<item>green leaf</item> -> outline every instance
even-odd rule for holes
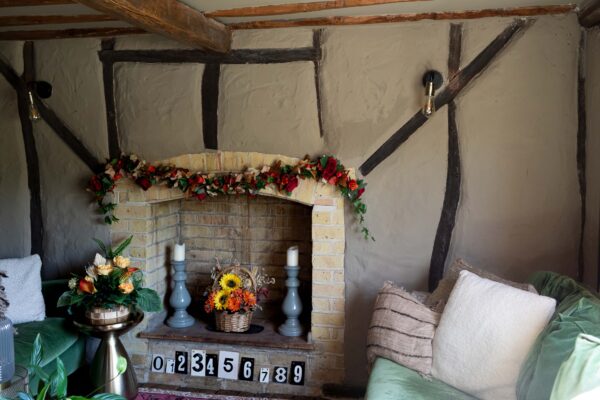
[[[104,255],[105,257],[108,253],[108,251],[105,244],[100,240],[96,238],[93,238],[93,239],[97,244],[101,251],[102,251]],[[105,221],[106,220],[107,217],[105,217]]]
[[[43,349],[42,348],[42,341],[40,333],[38,333],[34,341],[33,346],[32,353],[30,359],[30,366],[34,367],[38,367],[40,365],[42,358]]]
[[[17,399],[22,400],[33,400],[32,396],[27,393],[23,392],[17,392]]]
[[[65,398],[67,394],[67,376],[64,364],[60,358],[56,358],[56,369],[50,378],[50,392],[51,397],[61,399]]]
[[[112,252],[111,257],[112,258],[113,258],[121,254],[130,244],[133,238],[133,234],[126,239]]]
[[[72,304],[73,304],[73,295],[71,291],[67,291],[62,294],[59,298],[57,302],[57,307],[61,307],[68,306]]]
[[[162,310],[162,303],[160,298],[154,290],[146,288],[141,289],[137,290],[137,303],[140,308],[144,311],[149,312],[156,312]]]
[[[40,391],[36,397],[36,400],[45,400],[46,396],[47,393],[50,387],[50,385],[49,383],[45,385],[44,386],[41,391]]]
[[[121,375],[126,371],[127,367],[127,361],[125,357],[119,356],[118,358],[117,365],[117,369],[118,375]]]
[[[69,396],[68,399],[73,400],[89,400],[89,398],[88,397],[80,396]]]
[[[126,400],[124,397],[116,394],[106,393],[101,393],[93,396],[92,399],[101,400]],[[70,398],[74,400],[77,400],[72,397]]]

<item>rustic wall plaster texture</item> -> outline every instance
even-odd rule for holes
[[[183,64],[179,65],[128,63],[115,64],[115,94],[117,111],[117,122],[120,132],[120,143],[122,151],[136,153],[149,160],[156,160],[181,154],[202,152],[204,148],[202,132],[202,112],[201,85],[204,68],[203,64]]]
[[[29,255],[31,246],[30,236],[29,203],[29,193],[27,179],[27,168],[20,122],[18,113],[16,93],[11,86],[4,78],[0,78],[0,218],[0,258],[21,257]],[[2,59],[6,61],[18,71],[22,72],[21,54],[22,48],[20,43],[10,42],[0,43],[0,52]]]
[[[502,274],[514,279],[525,280],[533,269],[547,269],[572,274],[576,270],[580,215],[580,200],[576,166],[577,104],[576,100],[577,50],[580,30],[572,18],[540,18],[516,43],[501,55],[458,101],[458,124],[463,172],[462,196],[448,262],[458,257],[462,257],[495,273]],[[470,22],[465,40],[467,46],[479,39],[472,34],[478,25],[492,26],[494,20]],[[500,24],[498,32],[504,27]]]
[[[586,284],[597,289],[597,276],[600,265],[599,255],[600,249],[600,143],[600,115],[598,111],[600,106],[600,28],[588,30],[587,37],[586,68],[587,77],[586,82],[587,128],[587,207],[585,241],[585,262],[586,268],[584,280]]]
[[[449,261],[457,255],[511,279],[524,279],[532,270],[551,269],[574,276],[577,269],[577,240],[580,221],[576,161],[576,71],[579,30],[575,16],[542,17],[458,98],[458,125],[463,163],[462,199]],[[222,149],[298,155],[330,152],[339,156],[346,165],[356,168],[419,108],[422,94],[421,77],[427,68],[436,68],[447,77],[448,21],[369,26],[327,28],[323,33],[322,98],[325,138],[319,139],[312,63],[299,63],[270,66],[223,66],[220,85],[219,142]],[[346,381],[358,384],[366,382],[365,340],[374,296],[387,278],[411,289],[425,289],[431,251],[442,204],[446,174],[447,132],[446,109],[442,110],[367,177],[367,222],[378,241],[364,242],[348,218],[346,238],[346,321]],[[202,66],[144,65],[127,64],[117,71],[117,103],[124,150],[141,152],[149,159],[161,159],[175,154],[202,151],[200,88]],[[84,243],[95,234],[82,187],[90,172],[56,139],[45,139],[43,151],[59,154],[44,160],[43,195],[60,216],[62,212],[74,217],[76,208],[83,211],[69,223],[59,223],[56,217],[46,222],[47,236],[55,236],[46,267],[54,277],[64,273],[64,264],[73,267],[83,259],[81,250],[67,240],[75,231]],[[242,48],[310,45],[310,32],[305,29],[235,32],[234,45]],[[464,22],[463,67],[513,19],[489,19]],[[99,68],[81,68],[78,57],[97,64],[96,48],[82,48],[79,55],[51,62],[37,60],[41,80],[57,76],[52,69],[62,69],[75,80],[87,73],[87,79],[99,79],[90,72]],[[149,35],[117,39],[117,48],[134,48],[169,47],[169,42]],[[100,99],[90,112],[90,123],[105,123],[104,103]],[[56,81],[55,90],[67,91],[63,98],[80,96],[72,86]],[[72,126],[70,110],[55,109]],[[72,41],[64,41],[62,46],[73,46]]]

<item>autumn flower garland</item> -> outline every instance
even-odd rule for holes
[[[154,185],[165,184],[171,188],[177,188],[188,196],[202,200],[209,196],[215,196],[225,194],[243,194],[254,196],[268,185],[274,185],[279,191],[290,195],[297,187],[300,179],[312,179],[333,185],[349,200],[359,223],[361,231],[366,238],[373,238],[364,224],[365,220],[366,206],[361,197],[365,190],[366,183],[362,180],[352,178],[348,171],[338,159],[328,154],[313,160],[306,158],[295,165],[282,165],[281,160],[259,170],[250,167],[241,173],[211,174],[199,172],[191,172],[187,169],[169,165],[150,165],[134,154],[122,156],[107,163],[104,171],[91,177],[87,189],[93,193],[106,223],[111,224],[119,219],[113,214],[117,204],[105,201],[106,195],[113,192],[116,182],[125,177],[131,179],[145,191]]]

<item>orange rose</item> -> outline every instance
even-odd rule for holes
[[[356,190],[358,188],[358,184],[356,180],[353,179],[348,182],[348,188],[352,191]]]
[[[129,281],[121,283],[118,287],[119,289],[122,293],[127,294],[131,293],[134,289],[134,285]]]

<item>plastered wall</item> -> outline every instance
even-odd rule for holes
[[[462,196],[449,258],[459,257],[511,279],[525,279],[533,270],[548,269],[576,275],[580,204],[576,164],[577,107],[576,102],[577,51],[580,32],[575,15],[542,17],[459,96],[457,117],[463,173]],[[419,108],[422,94],[421,75],[432,67],[447,77],[449,21],[326,28],[323,34],[323,58],[321,76],[324,137],[320,138],[312,63],[222,66],[219,103],[219,146],[221,150],[254,151],[300,156],[334,153],[348,166],[356,168]],[[392,280],[409,289],[425,289],[432,248],[444,196],[447,159],[447,114],[443,108],[367,177],[367,222],[377,241],[365,242],[350,223],[346,233],[346,381],[359,385],[366,381],[365,338],[375,295],[385,280]],[[178,154],[203,151],[200,83],[203,65],[121,64],[115,68],[118,120],[123,151],[134,151],[152,161]],[[42,182],[48,255],[44,268],[48,276],[59,276],[81,264],[93,251],[92,237],[105,237],[105,228],[97,222],[82,190],[90,172],[41,124],[34,129],[41,136]],[[106,127],[97,39],[35,42],[38,78],[52,82],[56,93],[48,102],[99,159],[107,155]],[[239,48],[281,48],[311,46],[311,28],[264,31],[235,31],[233,44]],[[464,21],[463,67],[511,22],[511,18]],[[118,38],[116,48],[178,48],[182,46],[153,35]],[[18,123],[3,97],[1,114],[13,123],[0,129],[13,134],[12,145],[19,149]],[[5,197],[7,184],[0,180],[2,204],[25,217],[28,211]],[[0,239],[0,254],[21,254],[25,248]],[[6,225],[15,223],[0,213],[4,237]],[[22,184],[16,195],[27,198]],[[6,171],[4,159],[0,171]]]
[[[595,28],[587,31],[586,66],[586,94],[587,116],[587,195],[586,231],[584,245],[585,261],[587,266],[585,277],[585,283],[598,289],[598,271],[600,267],[599,255],[600,251],[600,133],[600,115],[598,111],[600,106],[600,28]]]

